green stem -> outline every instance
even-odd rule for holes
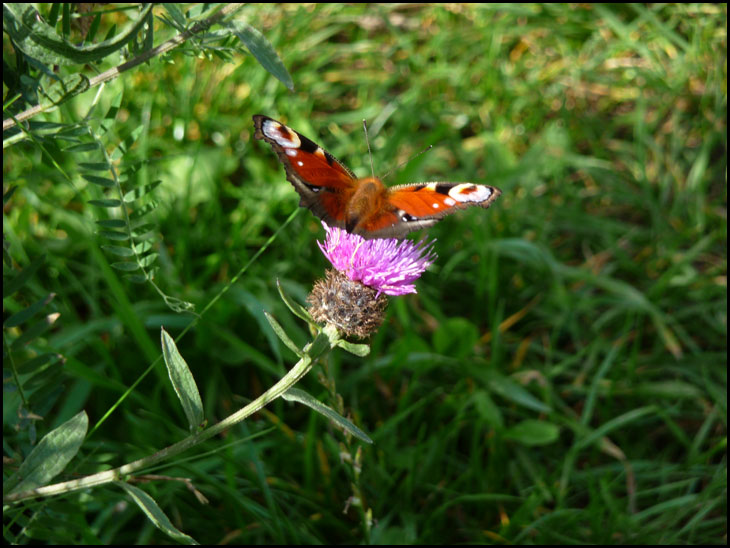
[[[268,390],[248,405],[207,429],[186,438],[154,454],[132,462],[117,468],[81,478],[8,495],[2,498],[4,504],[13,503],[32,498],[51,496],[122,480],[127,476],[139,470],[146,468],[177,455],[215,436],[245,419],[278,398],[298,382],[311,368],[314,362],[335,347],[339,337],[335,329],[326,326],[304,350],[305,354],[284,377]]]
[[[191,28],[175,36],[164,43],[143,53],[135,58],[110,69],[94,77],[89,79],[89,89],[102,84],[119,76],[124,72],[144,63],[156,56],[162,55],[175,48],[197,34],[205,31],[211,26],[243,7],[243,3],[232,3],[227,5],[207,19],[197,23]],[[38,104],[16,115],[3,120],[3,132],[8,129],[40,113],[59,106],[55,104]]]

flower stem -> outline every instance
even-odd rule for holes
[[[299,381],[311,368],[313,363],[334,348],[339,338],[336,330],[325,327],[304,350],[305,355],[296,363],[292,369],[273,386],[252,402],[223,420],[207,429],[184,439],[151,455],[114,469],[94,474],[81,478],[8,495],[3,497],[3,504],[13,503],[32,498],[57,495],[125,479],[130,474],[173,457],[217,435],[252,415],[282,395]]]

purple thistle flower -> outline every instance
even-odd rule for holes
[[[350,280],[357,281],[376,290],[378,296],[382,293],[394,296],[417,292],[414,283],[437,258],[436,253],[432,250],[433,242],[422,240],[417,243],[407,240],[398,240],[393,238],[365,240],[362,236],[349,233],[339,228],[328,226],[322,223],[328,233],[324,245],[318,242],[319,247],[335,268],[346,275]]]

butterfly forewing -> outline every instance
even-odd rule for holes
[[[254,118],[255,126],[255,137],[266,141],[273,147],[288,172],[293,172],[307,185],[317,187],[335,188],[352,186],[356,176],[335,158],[311,140],[288,127],[270,118],[257,114]]]
[[[317,216],[332,226],[344,227],[343,212],[355,186],[355,177],[353,173],[330,154],[309,139],[281,123],[262,115],[255,115],[254,120],[255,130],[254,137],[270,144],[284,166],[288,179],[294,186],[301,198],[300,205],[308,208]]]

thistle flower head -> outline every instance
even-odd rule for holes
[[[418,243],[407,240],[398,240],[393,238],[365,240],[362,236],[348,233],[343,229],[329,227],[323,223],[327,233],[325,244],[318,243],[322,251],[335,268],[354,281],[360,281],[365,285],[377,290],[378,294],[383,293],[394,296],[417,292],[414,283],[430,265],[435,261],[436,255],[432,248],[433,242],[428,243],[424,240]]]
[[[387,304],[386,294],[395,296],[416,292],[414,282],[436,258],[431,244],[422,241],[417,244],[407,240],[399,241],[395,239],[366,239],[338,228],[331,228],[324,224],[327,234],[324,244],[319,243],[320,248],[335,268],[327,272],[325,279],[316,283],[308,299],[311,305],[310,311],[315,321],[323,321],[334,325],[342,332],[364,338],[374,331],[382,322]]]

